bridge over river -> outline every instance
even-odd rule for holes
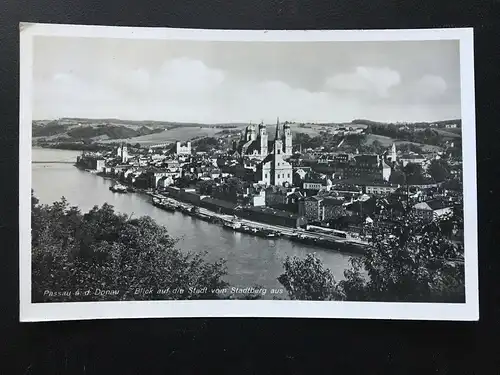
[[[62,164],[75,164],[75,161],[32,161],[32,164],[55,164],[53,163]]]

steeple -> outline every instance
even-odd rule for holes
[[[391,162],[396,162],[397,156],[396,146],[395,143],[393,143],[391,149]]]
[[[279,116],[277,119],[276,131],[275,140],[281,139],[281,134],[280,127]]]

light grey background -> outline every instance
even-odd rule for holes
[[[61,117],[114,118],[136,120],[155,120],[210,123],[225,122],[275,121],[278,115],[282,121],[340,122],[363,118],[379,121],[432,121],[460,118],[460,69],[459,42],[454,40],[365,42],[225,42],[118,39],[39,36],[34,38],[33,65],[33,119],[49,119]]]

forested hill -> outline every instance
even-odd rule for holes
[[[400,125],[419,126],[429,126],[434,123],[437,127],[453,124],[457,124],[457,126],[461,127],[462,120],[460,119],[445,120],[441,121],[429,122],[424,122],[402,123],[379,122],[378,122],[365,119],[356,119],[352,121],[352,124],[363,125]]]
[[[162,132],[166,130],[172,130],[178,128],[203,128],[232,129],[240,127],[241,124],[234,123],[208,124],[188,123],[149,121],[134,121],[114,119],[94,119],[72,118],[62,118],[55,120],[34,120],[32,124],[32,135],[34,138],[49,137],[53,139],[78,140],[128,139]]]
[[[174,128],[182,126],[191,127],[207,127],[228,128],[245,125],[247,123],[208,123],[186,122],[175,122],[151,120],[128,120],[105,118],[99,119],[77,118],[62,118],[55,120],[33,120],[33,126],[44,126],[56,124],[61,125],[67,125],[71,126],[78,125],[112,125],[116,126],[120,125],[132,127],[137,127],[146,126],[150,128],[155,128],[160,127],[169,129],[170,128]]]
[[[37,126],[33,127],[33,137],[45,137],[60,136],[68,139],[80,140],[91,139],[103,136],[108,139],[124,139],[162,132],[166,129],[159,128],[155,129],[151,129],[145,126],[135,129],[129,127],[118,125],[79,126],[77,127],[72,127],[68,125],[57,124],[48,124],[45,126]]]

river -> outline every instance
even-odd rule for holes
[[[208,260],[216,260],[222,258],[226,260],[229,274],[226,279],[231,285],[241,287],[259,285],[265,288],[281,288],[277,278],[283,271],[283,260],[288,256],[304,257],[309,253],[315,253],[332,272],[337,280],[343,279],[343,272],[348,266],[349,256],[338,252],[296,244],[284,239],[268,240],[240,233],[231,232],[219,226],[195,219],[178,212],[172,213],[161,210],[151,205],[149,197],[141,194],[114,194],[109,189],[112,181],[78,169],[70,163],[42,163],[56,161],[73,162],[80,153],[75,151],[33,148],[33,161],[38,162],[32,164],[32,182],[35,195],[41,203],[50,204],[64,196],[72,206],[78,206],[84,213],[96,205],[107,203],[113,205],[116,211],[137,217],[149,216],[168,229],[172,236],[180,239],[177,245],[180,250],[196,252],[208,252]]]

